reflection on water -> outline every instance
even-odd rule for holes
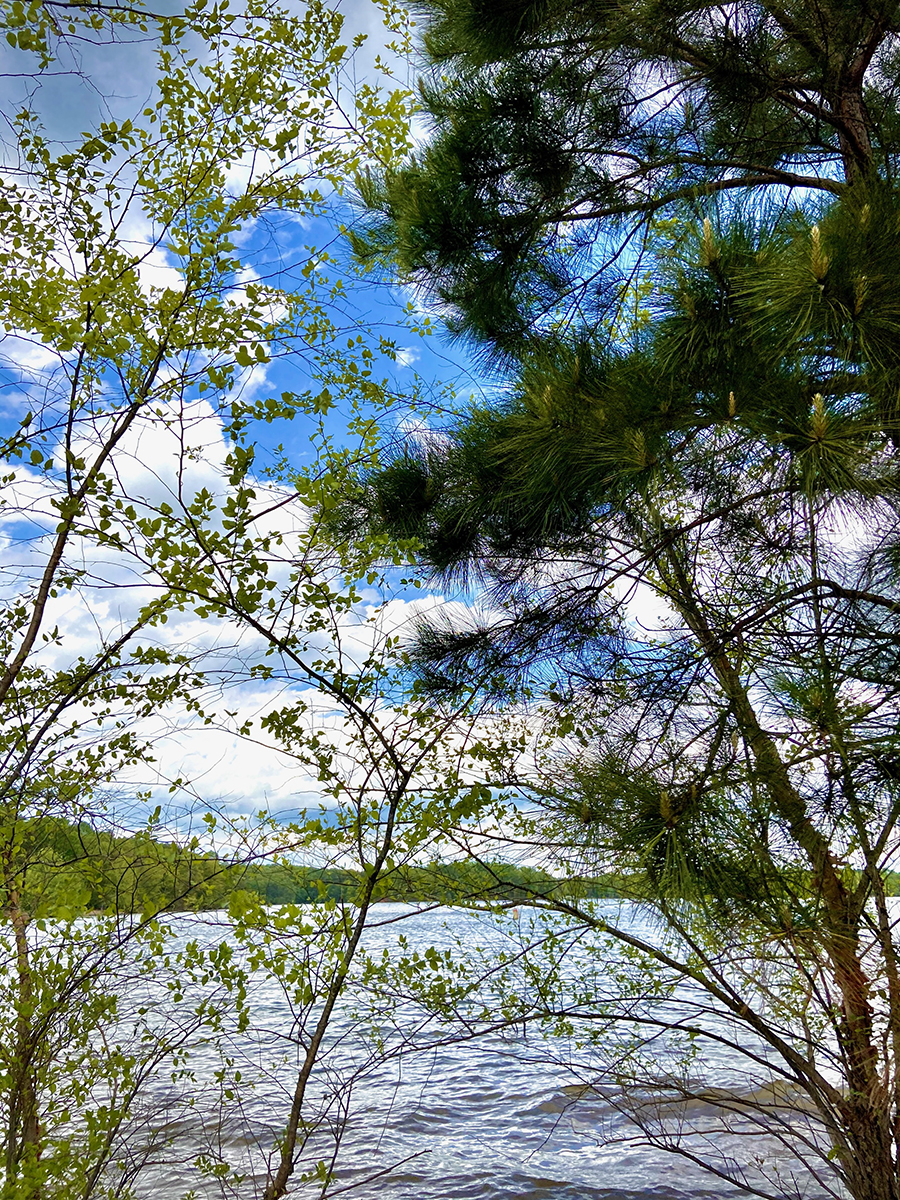
[[[533,1030],[444,1045],[378,1062],[369,1028],[344,1004],[330,1030],[328,1048],[309,1100],[323,1121],[310,1135],[304,1160],[330,1156],[336,1134],[342,1136],[337,1179],[328,1193],[368,1200],[680,1200],[741,1194],[688,1160],[648,1144],[624,1111],[622,1091],[586,1071],[579,1077],[567,1063],[569,1042],[546,1042]],[[196,1082],[186,1093],[182,1082],[160,1077],[152,1093],[152,1118],[162,1136],[151,1172],[142,1174],[138,1194],[141,1200],[175,1200],[193,1187],[197,1196],[258,1196],[265,1177],[267,1159],[291,1101],[299,1049],[291,1042],[292,1015],[282,992],[273,981],[259,978],[251,998],[252,1028],[230,1036],[225,1047],[242,1079],[232,1095],[204,1088],[221,1064],[219,1050],[201,1044],[192,1048],[190,1063]],[[730,1130],[722,1130],[721,1099],[743,1090],[748,1101],[769,1105],[774,1123],[785,1120],[781,1106],[794,1098],[744,1078],[732,1050],[706,1050],[697,1067],[709,1083],[707,1092],[685,1102],[638,1096],[648,1122],[686,1134],[688,1149],[714,1149],[722,1162],[743,1169],[747,1183],[780,1179],[781,1195],[823,1196],[823,1190],[796,1168],[782,1146],[737,1110]],[[366,940],[369,951],[396,950],[401,933],[412,947],[447,946],[459,937],[485,946],[497,932],[484,916],[448,909],[421,913],[402,905],[381,905]],[[194,1160],[206,1148],[223,1154],[243,1176],[241,1183],[198,1181]],[[227,937],[223,923],[203,916],[179,919],[179,940]],[[411,1006],[393,1014],[398,1028],[412,1027],[419,1015]],[[321,1189],[295,1178],[293,1196],[318,1196]]]

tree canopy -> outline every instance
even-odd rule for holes
[[[338,328],[327,251],[296,240],[364,160],[392,155],[407,138],[407,93],[363,84],[350,105],[342,75],[362,36],[342,39],[343,17],[328,5],[308,3],[301,14],[254,0],[239,9],[201,2],[161,15],[138,6],[19,5],[0,9],[10,76],[25,83],[7,122],[0,187],[0,352],[4,405],[0,420],[0,658],[0,1192],[7,1200],[134,1195],[161,1163],[186,1174],[184,1189],[235,1187],[252,1170],[254,1193],[275,1200],[300,1176],[326,1183],[343,1127],[332,1110],[349,1079],[314,1097],[328,1024],[348,979],[381,871],[391,852],[412,776],[442,742],[443,725],[407,736],[403,716],[377,714],[377,687],[392,671],[390,643],[345,576],[366,553],[355,544],[339,554],[320,545],[306,502],[334,488],[322,420],[333,401],[347,399],[348,420],[383,392],[371,369],[379,338]],[[165,734],[218,721],[235,738],[250,737],[248,720],[222,700],[237,680],[278,688],[259,738],[316,779],[338,814],[332,831],[296,812],[275,831],[264,813],[239,821],[194,812],[195,784],[158,763]],[[165,912],[225,898],[223,863],[208,848],[223,839],[232,863],[312,847],[358,869],[355,907],[327,894],[305,920],[292,913],[288,945],[273,948],[263,905],[236,902],[228,935],[174,943]],[[297,1064],[251,1154],[219,1137],[239,1075],[227,1043],[249,1031],[247,994],[262,977],[286,998]],[[71,137],[54,108],[55,55],[83,46],[86,38],[148,71],[144,103],[103,97],[98,118]],[[267,474],[255,458],[258,428],[278,429],[305,418],[324,459],[287,477],[271,444]],[[272,397],[261,374],[276,355],[294,356],[298,387]],[[197,1086],[189,1058],[202,1043],[219,1067]],[[188,1151],[170,1121],[179,1108],[193,1115]],[[103,84],[83,71],[84,96]],[[341,646],[353,626],[354,653]],[[402,17],[385,12],[402,37]]]
[[[900,847],[900,692],[898,277],[897,4],[508,4],[501,9],[451,0],[427,4],[425,103],[434,137],[406,166],[369,180],[363,193],[374,214],[355,244],[362,257],[394,263],[480,351],[502,386],[438,427],[400,440],[387,463],[362,476],[339,518],[418,542],[421,569],[444,584],[467,585],[482,614],[421,623],[410,651],[419,685],[439,701],[476,681],[495,700],[544,724],[534,762],[509,766],[510,795],[533,799],[566,855],[634,870],[638,894],[683,941],[679,957],[642,946],[650,961],[701,988],[774,1051],[821,1121],[823,1166],[856,1198],[895,1199],[900,1188],[900,985],[885,881]],[[807,981],[791,1005],[791,978]]]
[[[864,180],[896,178],[898,137],[897,42],[900,20],[896,3],[834,0],[720,3],[631,0],[627,3],[511,0],[501,5],[472,0],[417,5],[424,17],[422,102],[434,136],[405,167],[369,181],[364,198],[387,218],[357,242],[362,254],[395,254],[401,270],[446,304],[453,327],[484,343],[490,353],[515,354],[550,321],[562,319],[593,328],[608,309],[646,239],[654,218],[698,209],[711,196],[731,205],[762,194],[829,198]]]

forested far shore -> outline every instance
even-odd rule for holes
[[[365,872],[339,867],[319,867],[282,861],[230,859],[200,849],[196,839],[186,844],[162,840],[145,831],[117,835],[84,822],[79,824],[47,818],[22,822],[22,857],[21,896],[24,909],[32,916],[54,918],[104,912],[180,912],[221,910],[254,896],[265,905],[305,904],[335,901],[354,903],[366,884]],[[522,904],[543,897],[639,899],[635,878],[610,874],[562,878],[533,867],[498,861],[467,860],[396,866],[379,879],[373,900],[447,905],[481,903]],[[886,895],[900,895],[900,871],[888,875]]]
[[[145,831],[118,835],[90,824],[43,818],[21,822],[21,898],[24,909],[33,916],[57,917],[102,912],[208,911],[227,908],[237,893],[248,893],[268,905],[305,904],[332,900],[353,903],[365,883],[365,872],[336,867],[318,867],[287,862],[229,860],[201,849],[195,839],[187,845],[157,838]],[[469,861],[397,866],[379,879],[375,900],[465,905],[477,901],[520,904],[541,895],[572,895],[587,899],[628,895],[627,881],[610,876],[564,879],[531,867],[502,862]]]

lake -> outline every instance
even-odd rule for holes
[[[468,1040],[449,1040],[412,1001],[399,1000],[372,1023],[359,1018],[360,1001],[339,1006],[309,1099],[323,1120],[312,1130],[304,1161],[330,1155],[339,1136],[338,1174],[327,1194],[375,1200],[696,1200],[742,1194],[688,1160],[650,1144],[628,1115],[625,1095],[598,1060],[578,1048],[578,1031],[545,1039],[536,1028],[520,1027]],[[208,1086],[221,1060],[210,1046],[192,1045],[189,1062],[196,1078],[186,1101],[183,1086],[161,1076],[151,1091],[154,1110],[169,1143],[160,1147],[137,1189],[142,1200],[175,1200],[192,1187],[198,1197],[258,1196],[271,1143],[290,1105],[301,1032],[281,987],[258,976],[250,993],[251,1027],[228,1037],[225,1045],[242,1082],[231,1100]],[[789,1126],[817,1138],[816,1124],[801,1111],[787,1115],[778,1088],[767,1084],[764,1071],[755,1078],[735,1051],[714,1044],[706,1046],[691,1069],[708,1083],[707,1098],[671,1101],[650,1116],[657,1129],[680,1132],[690,1153],[713,1154],[726,1173],[739,1167],[748,1183],[775,1197],[840,1195],[799,1166],[782,1144]],[[398,955],[401,935],[417,950],[461,943],[496,947],[510,942],[510,933],[489,917],[453,908],[419,912],[409,905],[385,904],[376,907],[365,943],[369,952]],[[199,1180],[193,1161],[206,1145],[246,1174],[241,1184]],[[177,942],[226,938],[221,913],[176,918]],[[764,1117],[740,1110],[725,1129],[720,1099],[726,1092],[763,1103]],[[653,937],[639,911],[606,901],[598,902],[640,932]],[[319,1196],[322,1188],[296,1179],[295,1196]],[[665,1043],[649,1041],[644,1054],[658,1055],[665,1071]],[[401,1054],[405,1034],[419,1047]]]

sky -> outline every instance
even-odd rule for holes
[[[299,806],[321,800],[317,781],[288,756],[260,746],[260,718],[294,696],[316,701],[309,690],[265,680],[230,682],[236,645],[244,659],[259,656],[259,647],[245,633],[186,614],[173,614],[159,638],[203,648],[222,682],[221,704],[231,711],[226,730],[178,710],[160,712],[142,724],[157,760],[127,772],[116,789],[116,803],[127,810],[132,795],[145,788],[152,803],[164,802],[175,815],[208,805],[233,815],[266,810],[290,815]],[[405,309],[414,298],[406,289],[356,273],[337,225],[356,219],[350,199],[329,196],[326,215],[295,218],[246,232],[245,256],[260,274],[303,282],[303,269],[326,248],[333,261],[318,271],[344,281],[343,297],[329,312],[349,338],[365,327],[395,344],[395,358],[379,356],[374,368],[400,396],[414,389],[445,400],[448,387],[464,400],[484,386],[460,347],[452,345],[433,321],[433,334],[424,337],[412,330]],[[153,100],[154,50],[151,40],[133,39],[127,44],[96,46],[75,42],[60,53],[58,63],[38,77],[20,74],[23,55],[6,49],[0,82],[6,163],[15,162],[15,141],[9,119],[27,93],[40,111],[48,138],[71,142],[99,122],[124,119]],[[179,453],[186,448],[191,487],[216,489],[228,450],[219,419],[199,397],[189,407],[189,420],[177,428],[144,421],[117,450],[116,469],[128,491],[158,502],[174,487]],[[43,665],[63,670],[78,653],[89,654],[98,631],[126,621],[143,596],[141,580],[106,553],[90,550],[85,559],[88,581],[79,593],[65,593],[52,603],[49,622],[60,634],[42,650]],[[7,580],[38,570],[56,517],[39,471],[18,462],[3,497],[9,507],[0,514],[0,566]],[[0,432],[12,430],[31,401],[22,380],[29,377],[33,395],[50,380],[54,362],[39,345],[16,338],[14,329],[0,341]],[[261,396],[306,389],[315,364],[303,353],[287,352],[244,372],[241,385],[248,393]],[[273,427],[258,422],[259,464],[264,466],[278,444],[291,467],[315,467],[312,424],[299,420]],[[357,82],[374,76],[375,53],[384,54],[378,9],[366,0],[343,4],[346,39],[363,32],[370,40],[357,51],[351,68]],[[405,628],[413,612],[443,602],[440,596],[405,587],[393,598],[382,619],[395,629]],[[158,247],[140,269],[144,287],[178,282],[173,258]],[[355,626],[343,635],[363,653],[371,636],[359,619],[382,598],[370,587]],[[340,443],[345,416],[337,409],[328,418],[328,432]],[[401,83],[413,82],[410,66],[386,52]],[[385,421],[385,431],[403,432],[403,403]],[[254,723],[251,737],[238,737],[233,729],[247,721]],[[303,519],[281,510],[289,543],[292,521]],[[335,728],[341,718],[327,711],[319,719]],[[136,227],[131,235],[136,245],[143,233]],[[187,782],[170,794],[172,780]]]
[[[163,806],[179,829],[189,828],[197,812],[209,806],[231,818],[266,810],[289,819],[299,808],[324,802],[316,774],[273,746],[261,721],[287,704],[301,699],[315,711],[309,720],[343,747],[342,715],[303,682],[248,677],[238,664],[266,664],[259,638],[187,611],[173,614],[153,635],[165,646],[188,646],[204,659],[214,683],[210,704],[220,715],[209,722],[175,705],[144,718],[139,730],[152,746],[153,759],[122,774],[108,796],[127,821],[136,795]],[[341,295],[325,304],[343,345],[362,331],[368,345],[387,338],[394,353],[376,353],[372,371],[398,401],[377,415],[383,438],[401,438],[427,422],[438,426],[449,403],[463,405],[498,388],[442,329],[440,315],[409,288],[356,270],[341,228],[360,218],[349,187],[343,196],[327,190],[318,213],[288,211],[243,229],[237,240],[245,268],[234,289],[259,279],[302,292],[311,277],[324,286],[342,280]],[[27,94],[40,112],[48,139],[75,146],[83,131],[139,113],[154,101],[155,42],[140,37],[110,45],[71,42],[43,74],[22,75],[23,55],[0,44],[0,111],[5,163],[15,165],[17,150],[11,118]],[[162,417],[139,422],[117,449],[115,469],[124,491],[154,504],[172,499],[178,490],[220,492],[230,446],[220,418],[204,396],[194,394]],[[150,595],[138,570],[105,552],[88,548],[82,565],[87,575],[81,588],[52,600],[46,627],[59,631],[40,651],[43,666],[64,671],[79,654],[89,656],[100,632],[125,627]],[[57,517],[41,470],[19,461],[0,496],[0,594],[14,595],[23,577],[32,579],[44,560]],[[302,545],[305,512],[271,484],[265,470],[279,460],[291,469],[317,472],[318,418],[299,416],[293,422],[257,423],[249,429],[258,446],[254,468],[259,504],[275,506],[266,527],[283,535],[287,549]],[[389,596],[363,581],[361,603],[343,621],[340,632],[346,652],[364,658],[377,635],[405,633],[422,610],[460,613],[478,597],[394,582]],[[59,365],[39,342],[18,339],[14,329],[0,337],[0,434],[10,432],[53,380]],[[371,0],[345,0],[343,42],[366,34],[345,73],[344,96],[377,75],[376,56],[386,59],[395,85],[414,88],[416,66],[385,49],[379,9]],[[318,389],[316,356],[296,343],[241,371],[236,385],[245,397],[266,398]],[[177,259],[160,244],[145,254],[139,269],[141,288],[181,287]],[[628,600],[643,628],[657,628],[669,615],[635,591]],[[355,445],[346,428],[347,412],[338,405],[324,418],[324,429],[336,445]],[[149,224],[137,220],[122,235],[136,253],[148,251]],[[240,163],[227,183],[238,188],[249,165]],[[414,120],[412,141],[425,139],[428,130]],[[385,696],[381,711],[388,719],[391,704]],[[409,398],[415,394],[419,408],[411,414]],[[366,622],[378,612],[378,630]]]

